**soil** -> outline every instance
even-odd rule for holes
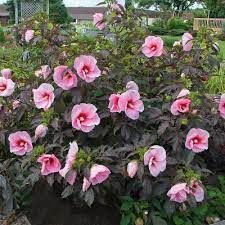
[[[43,183],[39,183],[33,190],[32,204],[30,209],[30,213],[27,215],[31,225],[120,225],[120,214],[116,209],[109,207],[101,205],[96,205],[91,208],[75,208],[71,201],[61,199],[57,194],[53,192],[52,188]]]

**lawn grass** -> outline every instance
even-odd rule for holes
[[[220,49],[219,58],[222,62],[223,61],[225,60],[225,41],[220,41],[218,42],[219,44]]]
[[[175,41],[181,40],[181,37],[179,36],[173,36],[167,35],[163,35],[161,36],[160,36],[163,40],[165,44],[165,46],[170,47],[172,47]]]

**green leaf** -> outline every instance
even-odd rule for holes
[[[128,210],[132,209],[133,205],[133,203],[131,202],[126,201],[128,202],[124,202],[121,207],[121,211],[130,211]]]
[[[86,203],[87,203],[89,207],[93,204],[94,200],[94,193],[93,189],[89,189],[85,194],[85,195],[84,199]]]
[[[185,221],[179,217],[178,216],[174,216],[173,219],[173,220],[175,224],[176,225],[184,225],[184,223]]]
[[[131,220],[131,216],[129,215],[123,215],[121,220],[120,225],[132,225],[130,224]]]
[[[152,224],[155,225],[167,225],[167,222],[159,217],[157,216],[152,215],[151,217],[152,219]]]
[[[62,199],[63,198],[66,198],[72,194],[73,192],[73,186],[69,185],[71,186],[67,186],[63,191],[61,194]]]

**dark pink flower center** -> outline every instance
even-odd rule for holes
[[[187,106],[186,102],[185,104],[181,104],[180,107],[181,110],[186,110]]]
[[[89,73],[90,69],[88,68],[90,67],[84,66],[82,70],[85,74]]]
[[[85,121],[86,115],[84,114],[80,114],[78,117],[79,121],[81,122]]]
[[[194,145],[195,144],[198,144],[200,142],[200,138],[199,137],[195,137],[193,140]]]
[[[157,48],[157,46],[156,45],[152,45],[150,48],[151,51],[155,51]]]
[[[18,140],[18,144],[20,147],[24,147],[26,143],[25,141],[21,140],[19,142]]]
[[[47,166],[48,165],[51,165],[54,161],[52,158],[48,158],[46,161]]]
[[[129,107],[127,108],[134,109],[134,105],[132,101],[129,101],[127,105]]]
[[[71,74],[67,72],[64,76],[64,79],[68,79],[68,80],[72,78],[72,75]]]
[[[0,91],[3,91],[8,87],[4,84],[2,84],[0,87]]]
[[[44,93],[42,97],[43,97],[44,100],[49,100],[49,94],[48,93]]]

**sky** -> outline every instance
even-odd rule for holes
[[[102,1],[103,0],[64,0],[65,5],[68,6],[97,6],[95,5]],[[0,4],[4,3],[8,0],[0,0]],[[124,3],[126,1],[124,0],[119,0],[118,2]]]

